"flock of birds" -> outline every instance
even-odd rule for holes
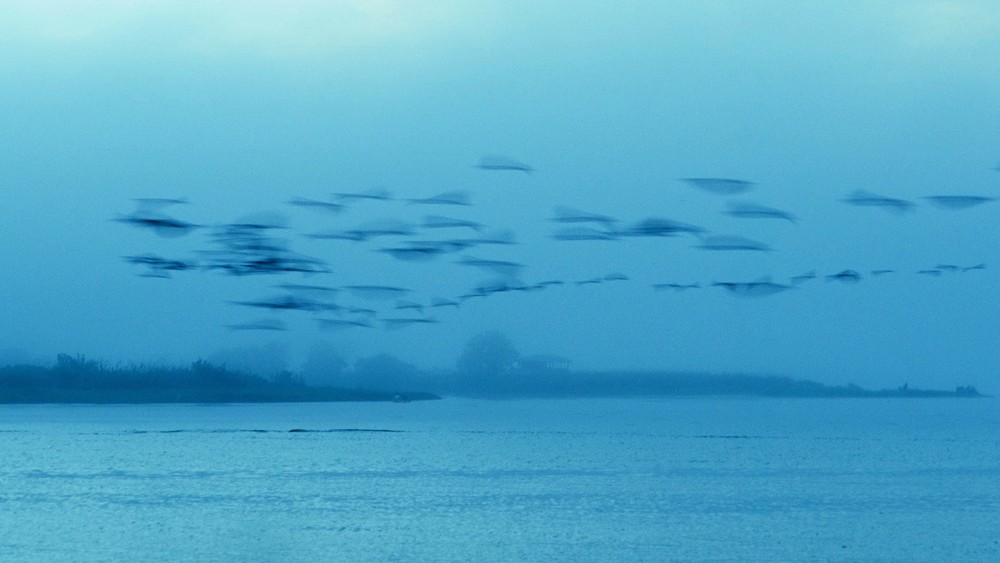
[[[493,229],[456,211],[472,205],[469,191],[450,191],[422,198],[400,199],[384,188],[362,192],[335,193],[322,200],[298,197],[288,200],[286,205],[339,216],[360,203],[379,205],[395,201],[437,212],[424,214],[420,221],[381,219],[354,226],[298,234],[307,239],[375,244],[373,251],[399,261],[426,262],[457,256],[453,263],[486,274],[486,280],[455,297],[428,297],[414,301],[413,289],[391,285],[337,285],[281,282],[272,285],[273,295],[254,300],[230,301],[235,306],[272,312],[295,310],[311,313],[322,328],[395,328],[438,321],[431,311],[459,307],[468,300],[509,292],[538,291],[560,286],[628,282],[629,276],[619,271],[575,281],[558,279],[524,282],[525,263],[476,257],[469,253],[489,252],[489,247],[518,244],[513,230]],[[179,219],[166,210],[188,203],[185,199],[146,198],[135,200],[136,209],[114,220],[168,238],[184,237],[196,231],[207,232],[206,245],[189,258],[168,258],[152,253],[124,256],[125,261],[143,269],[141,276],[165,278],[182,271],[216,272],[232,276],[280,276],[292,274],[321,278],[332,274],[325,260],[294,251],[283,214],[204,226]],[[763,252],[772,250],[768,244],[739,236],[712,233],[696,225],[654,215],[626,224],[614,217],[557,205],[549,219],[553,226],[550,237],[557,241],[605,241],[639,237],[690,237],[697,249],[722,252]],[[765,277],[750,282],[655,283],[652,289],[682,291],[713,287],[741,297],[762,297],[784,292],[816,279],[842,283],[856,283],[867,277],[879,277],[897,273],[889,268],[862,272],[850,269],[827,274],[809,271],[780,283]],[[735,218],[796,222],[800,219],[788,211],[752,202],[728,200],[724,213]],[[687,178],[682,181],[703,192],[728,198],[750,193],[756,184],[744,180],[720,178]],[[841,200],[846,205],[879,208],[901,214],[914,210],[916,202],[857,190]],[[990,204],[996,198],[980,195],[930,195],[922,198],[927,204],[950,212]],[[475,166],[487,173],[532,174],[533,167],[510,158],[486,156]],[[940,264],[914,273],[928,277],[985,270],[985,263],[971,264]],[[286,325],[277,317],[224,325],[233,330],[286,330]]]

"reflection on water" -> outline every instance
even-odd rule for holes
[[[0,481],[0,558],[5,560],[134,558],[290,560],[338,559],[503,560],[576,559],[800,559],[995,560],[1000,554],[992,524],[1000,507],[999,418],[992,400],[665,400],[483,401],[449,400],[401,404],[144,405],[140,406],[2,406]]]

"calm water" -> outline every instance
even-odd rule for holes
[[[0,560],[472,560],[1000,560],[996,515],[1000,513],[1000,414],[995,400],[776,400],[722,399],[487,401],[449,399],[435,402],[398,404],[161,405],[139,406],[0,406]]]

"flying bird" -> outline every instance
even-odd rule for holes
[[[425,215],[421,226],[425,228],[468,228],[478,232],[482,232],[485,226],[478,222],[464,219],[447,217],[436,215]]]
[[[653,285],[653,288],[658,291],[670,289],[679,292],[684,291],[690,289],[697,289],[702,286],[698,283],[685,284],[675,283],[658,283]]]
[[[511,245],[516,244],[516,236],[513,230],[505,229],[500,229],[484,233],[478,237],[459,239],[451,239],[447,241],[449,244],[460,245],[464,245],[468,247],[480,245]]]
[[[406,221],[390,219],[383,219],[366,223],[351,229],[308,234],[307,237],[318,239],[335,239],[350,240],[358,242],[363,242],[376,237],[393,236],[406,236],[414,234],[414,226]]]
[[[907,200],[874,194],[865,190],[856,190],[847,197],[841,200],[851,205],[865,207],[882,207],[898,213],[903,213],[911,210],[916,204]]]
[[[827,281],[838,281],[848,283],[855,283],[861,280],[861,274],[855,270],[847,269],[835,274],[831,274],[826,276]]]
[[[527,164],[507,157],[491,155],[481,157],[476,167],[482,170],[497,171],[519,171],[528,174],[533,172],[534,168]]]
[[[331,195],[341,201],[375,200],[373,201],[389,201],[393,199],[393,196],[391,192],[383,188],[377,188],[363,192],[347,193],[335,193]]]
[[[735,282],[715,282],[710,285],[716,287],[720,287],[739,297],[765,297],[786,291],[794,287],[787,285],[774,283],[765,277],[758,281],[737,283]]]
[[[520,263],[509,261],[484,259],[476,258],[469,256],[465,256],[456,262],[457,264],[479,268],[493,273],[507,279],[516,279],[526,266]]]
[[[700,236],[705,233],[705,229],[694,225],[660,217],[649,217],[638,222],[620,232],[620,235],[638,237],[642,236],[651,237],[666,237],[675,236],[679,234],[690,234],[696,236]]]
[[[282,331],[286,330],[286,326],[282,321],[275,319],[265,319],[256,321],[238,324],[231,324],[223,325],[231,330],[255,330],[278,331]]]
[[[338,213],[342,211],[347,207],[344,204],[297,197],[286,201],[289,205],[333,213]]]
[[[166,238],[174,238],[186,235],[193,230],[201,226],[183,221],[158,212],[140,212],[138,211],[131,214],[119,216],[114,220],[140,228],[147,228],[151,230],[159,236]]]
[[[554,216],[550,218],[550,221],[564,223],[597,223],[607,225],[611,225],[617,222],[617,219],[606,215],[583,211],[565,206],[556,206],[554,209]]]
[[[335,330],[350,328],[372,328],[372,324],[370,322],[363,320],[339,319],[329,319],[321,318],[316,319],[322,329]]]
[[[381,248],[376,250],[385,253],[401,261],[415,262],[428,261],[434,259],[443,254],[460,250],[446,241],[409,241],[404,246]]]
[[[719,195],[734,195],[748,191],[756,184],[745,180],[722,178],[683,178],[681,180],[696,188],[700,189],[707,192]]]
[[[264,299],[254,301],[231,301],[230,303],[252,307],[269,309],[274,310],[289,310],[320,311],[325,309],[324,305],[317,301],[291,295],[285,295]]]
[[[602,241],[615,240],[619,238],[616,232],[589,227],[566,227],[568,228],[558,229],[551,234],[551,238],[555,240],[566,241],[587,241],[598,240]]]
[[[768,251],[772,250],[767,244],[742,237],[736,236],[716,235],[705,238],[701,244],[695,246],[698,248],[716,251]]]
[[[339,291],[339,289],[334,287],[318,285],[287,283],[276,284],[276,287],[292,292],[317,293],[324,294],[335,293]]]
[[[424,311],[424,305],[420,303],[412,301],[406,300],[397,300],[394,309],[399,310],[412,310],[416,311],[422,315]]]
[[[438,205],[449,205],[466,206],[470,205],[469,199],[470,193],[464,190],[458,191],[451,191],[438,194],[430,197],[409,199],[406,201],[412,204]]]
[[[432,318],[386,318],[381,319],[386,330],[391,330],[411,326],[418,324],[431,324],[440,322],[436,319]]]
[[[133,200],[136,204],[138,210],[143,210],[160,209],[167,206],[182,204],[189,204],[188,200],[184,198],[134,198]]]
[[[797,285],[816,278],[818,273],[814,270],[798,275],[794,276],[790,278],[790,282],[795,285]]]
[[[454,300],[441,298],[433,298],[430,307],[437,308],[451,306],[457,308],[461,305],[459,302]]]
[[[798,222],[795,215],[785,211],[771,207],[748,202],[730,202],[727,209],[724,213],[734,217],[741,218],[779,219],[786,220],[794,224]]]
[[[142,254],[122,257],[125,261],[131,264],[143,265],[149,268],[148,277],[170,277],[170,272],[177,271],[182,271],[194,269],[198,266],[197,262],[163,258],[154,254]]]
[[[940,208],[952,210],[966,209],[987,203],[996,200],[992,197],[969,195],[937,195],[933,196],[927,196],[923,198]]]
[[[368,300],[375,301],[397,299],[411,291],[408,289],[399,287],[376,285],[348,285],[342,287],[350,292],[357,297]]]

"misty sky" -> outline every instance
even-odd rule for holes
[[[468,337],[488,329],[506,332],[523,354],[559,354],[579,368],[644,368],[776,374],[872,387],[910,385],[948,387],[969,383],[997,392],[999,371],[1000,201],[958,210],[937,208],[923,196],[1000,196],[1000,4],[991,1],[809,2],[406,2],[402,1],[278,2],[64,2],[0,4],[0,143],[1,355],[49,361],[60,351],[106,360],[187,362],[225,350],[285,350],[292,365],[318,346],[331,347],[350,360],[386,351],[423,367],[451,367]],[[410,301],[457,297],[484,280],[482,271],[453,263],[464,256],[524,263],[523,281],[566,280],[565,287],[499,294],[427,313],[441,322],[398,329],[321,330],[311,314],[295,310],[272,316],[230,303],[273,295],[275,283],[392,285],[411,288]],[[207,229],[170,239],[112,220],[134,210],[132,198],[187,198],[169,214],[205,226],[280,213],[290,226],[281,233],[296,251],[328,261],[330,274],[237,277],[218,272],[178,272],[170,279],[141,277],[126,255],[191,256],[205,244]],[[394,241],[312,240],[301,235],[388,218],[418,222],[426,213],[460,217],[516,232],[518,245],[479,247],[424,263],[402,262],[375,250]],[[706,251],[692,235],[603,241],[553,241],[553,209],[560,205],[613,216],[624,226],[654,215],[764,242],[774,251]],[[468,189],[471,207],[437,208],[399,202],[359,202],[335,216],[287,205],[289,198],[328,199],[332,192],[362,192],[380,187],[409,199]],[[709,283],[750,282],[768,275],[777,284],[814,269],[819,277],[771,297],[744,298]],[[793,212],[799,221],[734,218],[723,213],[730,201],[747,201]],[[735,198],[698,190],[680,178],[737,178],[756,183],[752,191]],[[917,203],[909,213],[843,203],[857,189]],[[535,172],[483,171],[474,166],[484,154],[508,156],[533,165]],[[231,331],[225,325],[278,316],[289,326],[286,332]],[[980,265],[986,270],[920,275],[939,264]],[[855,285],[823,279],[847,268],[864,275]],[[621,272],[631,280],[579,286],[573,282]],[[701,290],[654,291],[653,283],[697,283]]]

